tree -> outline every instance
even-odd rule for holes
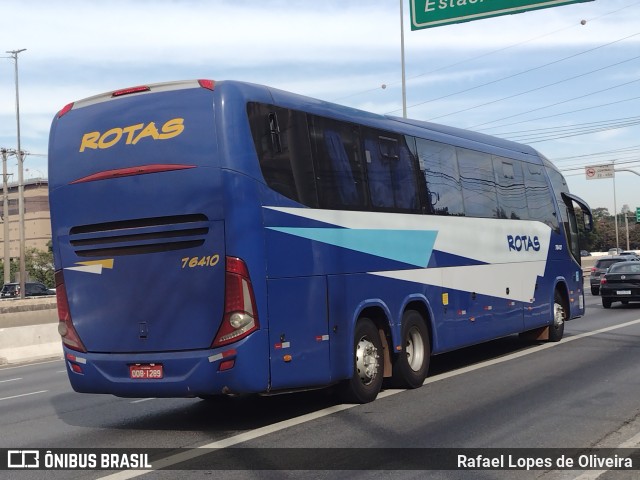
[[[48,251],[42,251],[35,248],[27,248],[25,252],[25,266],[29,279],[43,283],[48,287],[52,287],[55,286],[54,270],[53,253],[49,241],[49,246]]]

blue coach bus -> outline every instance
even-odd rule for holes
[[[66,105],[52,121],[49,150],[49,183],[60,331],[71,384],[76,391],[131,397],[208,397],[219,394],[272,393],[335,385],[350,402],[368,402],[376,399],[385,378],[399,387],[415,388],[423,384],[432,355],[513,334],[532,331],[539,339],[561,340],[565,322],[584,314],[584,293],[578,241],[578,224],[591,225],[590,207],[569,192],[563,176],[547,159],[530,147],[481,134],[435,124],[372,114],[258,85],[229,81],[200,80],[142,86],[100,95]]]

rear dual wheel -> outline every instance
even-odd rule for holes
[[[402,323],[402,349],[397,355],[393,367],[393,385],[400,388],[418,388],[423,384],[428,372],[430,357],[430,344],[428,332],[423,317],[417,311],[409,310],[404,313]]]

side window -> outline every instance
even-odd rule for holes
[[[407,145],[405,137],[385,132],[363,129],[363,142],[368,184],[372,207],[379,209],[389,209],[407,212],[419,212],[418,186],[416,176],[415,159]]]
[[[364,180],[362,154],[360,144],[359,128],[355,125],[315,116],[309,116],[310,123],[311,141],[315,167],[319,206],[323,208],[342,209],[367,209],[366,186]]]
[[[313,168],[306,117],[305,113],[257,103],[249,103],[247,107],[251,130],[263,177],[270,188],[290,199],[311,207],[317,207],[318,201],[315,185],[315,176]]]
[[[462,148],[458,148],[457,153],[466,215],[475,217],[498,218],[498,207],[496,189],[496,183],[491,155],[476,151]]]
[[[460,216],[464,215],[464,207],[456,151],[455,147],[437,142],[417,138],[417,147],[419,164],[426,183],[426,198],[424,203],[428,206],[427,211],[440,215],[455,215]]]
[[[525,181],[527,202],[530,219],[543,222],[555,229],[558,229],[558,221],[555,215],[555,209],[553,203],[553,198],[542,166],[527,163],[523,163],[523,168]]]
[[[498,217],[501,218],[526,220],[529,216],[527,206],[523,172],[520,162],[511,159],[494,156],[493,159],[495,175],[496,175],[498,202],[499,206]]]

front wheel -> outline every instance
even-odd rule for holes
[[[567,312],[564,305],[563,299],[560,293],[557,290],[554,295],[553,316],[552,323],[549,327],[549,342],[557,342],[562,339],[564,331],[564,325],[567,318]]]
[[[356,324],[353,349],[353,373],[351,378],[343,382],[341,386],[341,392],[344,399],[347,403],[367,403],[375,400],[382,387],[384,373],[383,368],[383,347],[378,330],[373,322],[367,318],[361,318]]]
[[[430,356],[430,345],[428,332],[422,317],[418,312],[411,310],[404,313],[402,321],[402,349],[396,357],[393,367],[393,385],[402,388],[417,388],[421,386],[426,378],[429,366]]]

